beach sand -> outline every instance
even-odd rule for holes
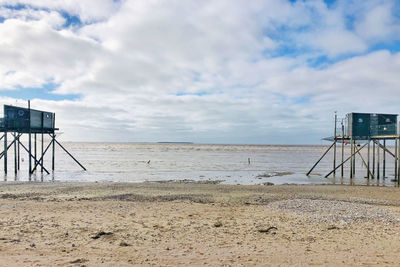
[[[214,266],[329,265],[333,266],[358,265],[400,266],[400,189],[391,187],[323,185],[239,186],[185,183],[2,183],[0,189],[0,266],[120,266],[143,265],[166,266]]]

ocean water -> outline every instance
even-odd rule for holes
[[[333,156],[332,150],[314,170],[311,176],[306,176],[307,172],[319,158],[328,147],[323,145],[307,146],[265,145],[225,145],[203,144],[170,144],[148,143],[77,143],[65,142],[63,145],[88,169],[84,171],[63,151],[57,145],[55,173],[51,173],[51,148],[46,154],[44,160],[44,167],[50,171],[50,175],[42,174],[39,167],[35,174],[29,178],[28,171],[28,157],[21,147],[21,162],[19,174],[14,175],[14,164],[13,147],[10,148],[8,155],[8,174],[2,178],[7,181],[65,181],[104,181],[127,182],[158,181],[186,180],[195,181],[219,181],[224,184],[261,184],[269,182],[276,184],[292,183],[299,184],[358,184],[381,185],[396,185],[392,180],[394,176],[394,161],[392,156],[386,153],[386,178],[382,179],[383,159],[382,151],[380,155],[380,179],[366,179],[367,170],[362,164],[362,160],[358,157],[356,161],[356,177],[349,180],[349,168],[347,163],[344,169],[344,178],[340,176],[340,167],[336,173],[336,177],[323,178],[333,168],[332,160]],[[338,145],[337,154],[337,162],[341,161],[341,149]],[[350,147],[345,147],[345,159],[350,155]],[[0,170],[3,175],[4,162],[0,161]],[[362,155],[366,161],[367,155],[364,148]],[[37,155],[41,149],[39,143],[37,147]],[[45,146],[49,140],[45,140]]]

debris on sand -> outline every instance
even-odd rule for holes
[[[214,227],[218,228],[222,226],[223,225],[222,222],[219,221],[214,223]]]
[[[108,232],[100,231],[100,232],[96,234],[97,235],[90,237],[93,239],[98,239],[102,236],[109,235],[113,235],[113,234],[112,232]]]
[[[265,229],[258,229],[258,232],[263,233],[269,233],[271,232],[273,234],[277,233],[274,231],[278,230],[278,228],[274,226],[270,226],[272,227],[269,227]]]
[[[88,261],[89,260],[87,260],[83,258],[79,258],[77,259],[69,262],[72,264],[83,263],[84,263]]]
[[[119,246],[124,247],[126,247],[131,246],[131,245],[123,241],[121,242],[120,242]]]

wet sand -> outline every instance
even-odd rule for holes
[[[373,265],[400,266],[400,189],[391,187],[325,185],[237,186],[207,184],[159,183],[1,183],[0,188],[0,260],[1,266],[129,266],[134,265],[177,266],[204,266],[329,265],[333,266],[354,265]]]

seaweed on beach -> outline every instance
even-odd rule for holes
[[[122,194],[107,196],[96,198],[90,200],[112,200],[125,201],[148,202],[159,202],[157,201],[166,202],[181,200],[179,201],[186,200],[197,203],[213,203],[213,201],[210,197],[212,195],[194,194],[178,194],[170,195],[150,196],[146,196],[138,194],[126,193],[128,194]]]
[[[293,172],[285,171],[282,172],[273,172],[261,174],[256,176],[256,178],[260,178],[259,179],[263,178],[267,178],[279,176],[283,176],[295,174]]]

